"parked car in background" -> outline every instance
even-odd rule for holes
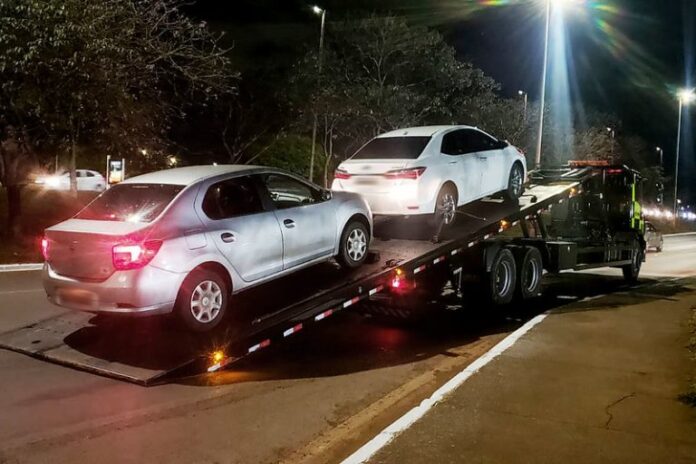
[[[106,189],[106,181],[102,174],[93,170],[77,169],[76,173],[77,191],[95,191],[100,192]],[[36,178],[35,183],[41,185],[47,189],[65,191],[70,190],[70,176],[68,171],[64,171],[59,174],[41,176]]]
[[[657,252],[662,252],[664,244],[663,234],[650,222],[645,222],[645,237],[647,248],[653,248]]]
[[[519,149],[474,127],[464,126],[430,126],[396,130],[379,136],[362,147],[349,159],[339,165],[332,186],[333,190],[359,193],[366,198],[375,215],[405,216],[431,214],[437,223],[451,224],[455,221],[457,207],[502,191],[512,200],[516,200],[522,195],[527,172],[525,157]]]
[[[73,218],[47,229],[42,244],[45,260],[43,279],[47,295],[54,304],[84,311],[132,314],[154,314],[174,312],[190,330],[202,332],[216,327],[232,304],[230,298],[241,291],[306,267],[335,258],[344,268],[356,268],[365,262],[372,233],[372,216],[366,201],[356,194],[328,191],[292,174],[271,168],[230,165],[226,166],[194,166],[161,171],[130,178],[104,192]]]

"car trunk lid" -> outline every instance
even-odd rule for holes
[[[112,259],[112,250],[114,245],[121,243],[136,235],[143,235],[148,224],[113,221],[106,221],[71,219],[46,230],[45,237],[48,241],[48,257],[47,261],[53,270],[60,275],[81,280],[102,281],[108,278],[114,271]]]

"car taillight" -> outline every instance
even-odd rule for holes
[[[350,174],[346,171],[341,169],[337,169],[335,172],[334,177],[336,179],[349,179],[351,178],[351,174]]]
[[[123,244],[114,246],[112,250],[112,259],[115,270],[128,270],[141,268],[149,263],[155,256],[159,250],[162,244],[162,240],[151,240],[138,244]]]
[[[41,249],[42,255],[45,261],[48,261],[49,245],[49,241],[47,237],[43,237],[41,241]]]
[[[418,167],[416,168],[412,168],[404,169],[389,171],[383,175],[389,179],[410,179],[414,180],[419,178],[427,168],[423,167]]]

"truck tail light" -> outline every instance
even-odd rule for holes
[[[114,246],[112,250],[112,259],[115,270],[128,270],[141,268],[148,264],[155,256],[159,250],[162,244],[162,240],[151,240],[136,244],[122,244]]]
[[[423,174],[426,169],[425,167],[415,167],[417,168],[412,168],[389,171],[383,175],[389,179],[407,179],[416,180]]]
[[[337,169],[335,172],[334,177],[336,179],[349,179],[353,176],[346,171],[341,169]]]
[[[45,261],[48,261],[49,246],[49,242],[48,238],[44,236],[41,241],[41,249],[42,255]]]

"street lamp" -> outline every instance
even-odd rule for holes
[[[678,127],[676,157],[675,170],[674,185],[674,201],[673,210],[676,218],[677,208],[679,163],[680,151],[681,137],[682,119],[683,107],[690,104],[696,99],[696,95],[693,89],[682,89],[677,94],[679,102],[679,108]]]
[[[522,90],[518,90],[518,94],[523,97],[524,101],[524,106],[523,113],[524,121],[528,120],[527,119],[528,98],[528,94],[527,92]]]
[[[325,22],[326,16],[326,10],[314,4],[311,8],[313,12],[321,17],[318,64],[318,70],[319,78],[321,77],[322,69],[322,63],[324,43]],[[318,116],[315,110],[313,120],[312,141],[310,163],[310,167],[309,178],[311,182],[313,179],[314,165],[316,146],[317,129],[318,121]]]

